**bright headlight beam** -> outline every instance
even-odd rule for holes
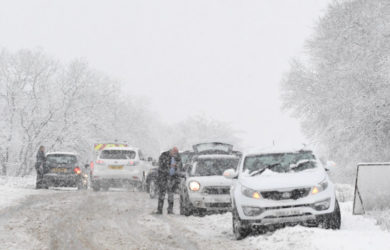
[[[199,191],[200,187],[200,184],[196,181],[192,181],[189,183],[189,187],[191,191]]]

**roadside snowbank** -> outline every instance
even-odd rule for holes
[[[38,194],[41,190],[35,190],[35,176],[19,177],[0,176],[0,210],[6,207],[14,205],[26,197],[33,194]]]
[[[342,225],[340,230],[328,230],[317,228],[311,228],[299,226],[289,227],[275,231],[275,232],[262,235],[252,235],[239,242],[242,249],[330,249],[390,249],[390,233],[382,230],[377,224],[375,220],[366,216],[356,216],[352,215],[352,202],[340,203],[342,215]],[[231,223],[232,219],[230,213],[220,215],[212,215],[201,218],[195,217],[180,218],[180,220],[185,220],[184,224],[187,230],[193,231],[199,238],[203,238],[205,243],[211,238],[223,241],[230,241],[233,247],[236,243],[232,231]]]

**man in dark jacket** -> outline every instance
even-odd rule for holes
[[[43,187],[43,176],[45,172],[46,164],[46,159],[45,150],[44,146],[40,146],[36,156],[36,162],[35,167],[37,172],[36,185],[36,189],[44,188]]]
[[[174,191],[178,182],[179,176],[179,172],[182,168],[181,158],[176,147],[175,147],[170,150],[162,153],[159,158],[159,164],[157,181],[158,189],[158,205],[157,214],[162,214],[163,204],[164,204],[165,194],[168,193],[168,214],[172,214],[173,212],[174,195]]]

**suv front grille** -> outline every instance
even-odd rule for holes
[[[203,193],[209,194],[213,194],[222,195],[230,194],[230,187],[228,186],[225,186],[221,187],[206,187],[203,189]]]
[[[295,189],[288,191],[281,191],[283,192],[277,191],[269,191],[261,192],[262,197],[266,198],[264,199],[279,200],[286,200],[291,199],[296,200],[307,196],[309,193],[311,189],[312,188],[301,188],[299,189]]]

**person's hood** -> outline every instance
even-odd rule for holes
[[[260,191],[269,190],[288,189],[293,188],[308,187],[312,187],[316,185],[326,179],[326,172],[322,168],[318,167],[317,168],[303,171],[299,172],[283,173],[278,173],[268,170],[259,175],[252,176],[240,175],[239,180],[242,185],[249,188]]]

